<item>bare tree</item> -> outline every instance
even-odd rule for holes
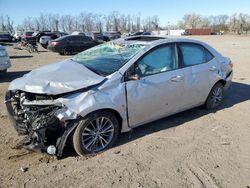
[[[7,14],[6,16],[0,16],[0,30],[3,31],[9,31],[7,32],[13,33],[14,31],[14,23]]]
[[[103,30],[104,20],[104,16],[101,14],[95,14],[93,19],[95,24],[95,30],[100,32],[101,34]]]
[[[28,18],[25,18],[22,25],[23,25],[24,30],[28,31],[32,31],[35,30],[34,24],[31,17],[26,17]]]
[[[229,17],[228,15],[219,15],[217,16],[211,16],[210,18],[211,26],[214,31],[223,31],[221,30],[225,31],[228,30],[228,24],[227,24]]]
[[[41,14],[37,17],[32,18],[28,17],[24,19],[22,24],[18,26],[18,29],[23,30],[50,30],[57,31],[61,30],[65,32],[79,31],[84,32],[97,31],[102,32],[103,30],[110,31],[133,32],[142,30],[147,31],[158,30],[161,28],[170,28],[169,24],[166,26],[160,26],[159,18],[156,16],[141,17],[140,13],[134,15],[128,14],[121,14],[117,11],[113,11],[106,15],[87,12],[80,13],[78,16],[64,15],[60,16],[57,14]],[[211,28],[215,31],[229,31],[234,32],[239,34],[244,33],[248,33],[250,30],[250,16],[246,14],[234,14],[230,16],[224,15],[220,15],[208,17],[203,16],[195,13],[185,14],[182,20],[179,20],[176,25],[172,25],[171,28],[179,28],[183,29],[192,28]],[[0,16],[0,30],[7,30],[13,32],[14,28],[14,24],[11,20],[9,16]]]
[[[230,17],[229,26],[230,31],[234,32],[238,34],[248,33],[250,29],[250,20],[249,15],[240,13],[241,14],[234,14]]]
[[[62,16],[60,20],[62,30],[65,32],[69,32],[70,33],[74,30],[73,26],[74,18],[70,15],[64,15],[66,16]]]

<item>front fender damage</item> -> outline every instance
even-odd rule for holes
[[[50,154],[55,154],[61,158],[67,139],[77,125],[77,120],[94,111],[104,108],[116,110],[120,114],[122,121],[122,132],[127,131],[131,129],[127,126],[126,104],[124,84],[118,84],[118,87],[113,87],[110,85],[96,87],[84,92],[79,91],[62,96],[49,96],[29,93],[21,91],[17,91],[13,92],[9,91],[7,92],[5,101],[8,111],[16,129],[20,135],[26,135],[26,138],[18,144],[18,147],[24,147],[28,149],[43,152],[47,152]]]

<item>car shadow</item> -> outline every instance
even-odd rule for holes
[[[0,45],[5,46],[13,46],[14,43],[10,42],[0,42]]]
[[[250,99],[250,85],[236,82],[232,82],[231,87],[226,91],[223,104],[216,110],[207,110],[202,107],[199,107],[182,112],[150,123],[141,126],[133,129],[130,132],[121,134],[119,136],[116,144],[114,148],[143,137],[147,135],[155,133],[170,128],[179,126],[185,123],[201,117],[208,114],[228,108],[230,108],[237,104],[241,103]],[[64,153],[62,159],[65,158],[75,156],[77,155],[71,145],[67,144],[65,148]]]
[[[208,114],[217,112],[218,111],[228,108],[232,107],[237,104],[245,101],[250,100],[250,85],[236,82],[232,82],[232,83],[229,89],[225,92],[223,104],[215,110],[207,110],[203,107],[197,107],[177,114],[149,123],[133,129],[130,132],[121,134],[115,147],[125,144],[129,142],[145,136],[156,132],[174,127],[179,126],[185,123],[201,117]]]
[[[25,74],[31,71],[15,71],[17,72],[12,72],[0,73],[0,83],[10,82],[15,79],[21,77]]]
[[[10,56],[10,59],[14,59],[27,58],[32,58],[34,56],[30,55],[23,55],[19,56]]]

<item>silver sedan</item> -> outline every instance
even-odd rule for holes
[[[126,132],[138,126],[188,109],[202,105],[208,109],[216,108],[222,103],[224,91],[230,86],[233,73],[231,60],[223,56],[211,46],[203,42],[189,39],[172,39],[148,36],[135,36],[116,40],[95,47],[78,54],[72,58],[58,63],[52,64],[30,72],[23,77],[15,80],[11,83],[6,95],[5,101],[8,111],[18,133],[27,136],[21,143],[23,147],[33,150],[44,151],[61,157],[67,139],[71,137],[73,146],[77,153],[81,155],[100,152],[112,146],[121,132]]]

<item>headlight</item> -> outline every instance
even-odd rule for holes
[[[0,57],[4,57],[8,55],[7,54],[5,50],[0,50]]]

